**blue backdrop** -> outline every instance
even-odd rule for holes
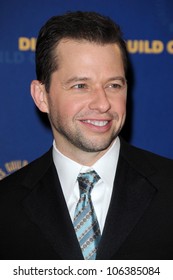
[[[35,43],[35,39],[41,26],[44,24],[47,19],[54,15],[76,10],[96,11],[109,16],[119,23],[124,33],[124,36],[127,41],[132,68],[132,73],[129,93],[127,122],[124,132],[125,137],[133,144],[137,146],[167,157],[173,158],[173,91],[172,87],[173,75],[173,0],[105,0],[93,0],[89,1],[81,0],[40,0],[20,1],[2,0],[0,4],[0,87],[1,88],[0,99],[0,179],[13,172],[39,156],[47,150],[52,143],[52,135],[50,129],[43,121],[36,109],[30,96],[30,83],[35,77],[34,55]]]

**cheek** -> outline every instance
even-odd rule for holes
[[[82,101],[81,103],[81,100],[77,100],[73,98],[66,98],[62,99],[62,97],[59,101],[57,98],[56,102],[56,106],[54,103],[54,110],[56,110],[58,114],[62,117],[64,116],[66,118],[70,117],[72,118],[76,115],[82,110],[84,106]]]
[[[113,112],[114,111],[120,115],[124,115],[126,111],[126,96],[116,96],[118,97],[114,100],[112,108],[113,108]]]

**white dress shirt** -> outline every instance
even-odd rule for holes
[[[92,166],[83,166],[76,162],[63,155],[56,147],[55,140],[53,143],[53,158],[60,182],[65,199],[72,221],[74,218],[74,214],[77,203],[79,199],[79,188],[77,178],[79,173],[83,173],[91,170],[95,170],[101,178],[95,185],[91,193],[92,201],[97,217],[99,224],[101,232],[102,232],[104,227],[105,221],[111,198],[113,187],[114,180],[116,171],[119,154],[120,146],[120,141],[118,137],[117,137],[110,149]]]

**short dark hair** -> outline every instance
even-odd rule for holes
[[[94,42],[100,44],[106,44],[117,43],[121,51],[123,59],[125,74],[127,70],[127,56],[126,43],[122,37],[122,33],[120,27],[108,17],[99,14],[95,12],[85,12],[78,11],[74,12],[69,12],[63,15],[58,16],[54,16],[48,20],[45,24],[41,29],[38,36],[36,47],[36,69],[37,79],[41,81],[45,86],[47,93],[49,90],[51,78],[51,74],[58,69],[58,61],[54,51],[61,39],[67,38],[77,40],[86,40],[90,42]]]

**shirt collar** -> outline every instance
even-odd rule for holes
[[[66,201],[68,201],[74,189],[78,174],[81,172],[86,172],[94,169],[98,174],[101,178],[103,182],[107,184],[108,186],[112,186],[113,184],[114,179],[118,160],[120,147],[120,142],[119,137],[117,137],[110,149],[92,166],[91,167],[83,166],[76,162],[63,155],[57,148],[54,140],[53,145],[53,159],[59,178],[62,188]]]
[[[117,137],[110,149],[93,165],[93,169],[98,173],[104,183],[106,183],[108,186],[112,186],[114,181],[117,164],[119,156],[120,146],[120,142],[119,137]]]

